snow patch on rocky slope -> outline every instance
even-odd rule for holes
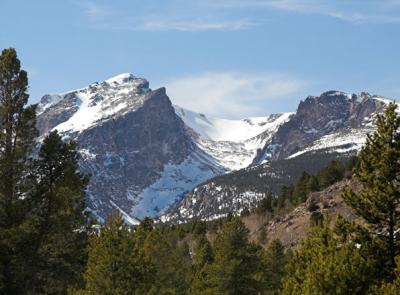
[[[258,151],[264,147],[279,127],[284,123],[288,121],[292,113],[274,114],[264,117],[255,117],[239,120],[230,120],[211,117],[175,106],[175,110],[177,114],[184,122],[193,134],[193,139],[200,149],[214,158],[218,163],[229,171],[242,169],[251,165]]]

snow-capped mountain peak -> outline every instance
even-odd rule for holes
[[[138,79],[131,73],[123,73],[116,76],[110,78],[104,81],[110,84],[113,83],[121,84],[133,81],[136,79]]]
[[[126,73],[108,79],[102,82],[95,82],[84,88],[59,94],[50,94],[43,97],[39,106],[39,115],[46,112],[46,116],[53,116],[58,118],[53,122],[52,126],[46,126],[47,130],[56,129],[62,133],[81,132],[93,126],[97,123],[108,119],[117,115],[122,115],[127,112],[133,111],[142,106],[148,97],[147,93],[150,91],[148,80],[141,78],[137,78],[132,74]]]

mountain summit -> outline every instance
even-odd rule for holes
[[[58,94],[49,94],[42,97],[38,110],[37,126],[42,136],[55,128],[66,139],[76,139],[80,155],[80,166],[83,171],[92,175],[88,190],[89,208],[101,221],[113,210],[119,210],[128,222],[134,223],[146,216],[158,216],[166,214],[167,210],[188,203],[188,192],[198,190],[196,186],[210,181],[217,176],[229,177],[233,175],[267,166],[276,161],[294,158],[310,151],[330,149],[339,153],[356,151],[365,139],[366,133],[373,130],[375,116],[389,102],[383,98],[366,94],[351,95],[336,91],[327,92],[318,97],[311,96],[302,101],[295,113],[273,114],[268,116],[236,120],[214,118],[172,105],[165,88],[150,89],[148,80],[126,73],[103,81],[93,83],[83,88]],[[222,212],[217,206],[212,210],[215,217]],[[204,216],[197,211],[184,216]],[[201,199],[192,197],[191,202],[201,203]],[[222,199],[214,191],[212,196]]]

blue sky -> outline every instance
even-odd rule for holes
[[[36,102],[46,93],[62,92],[80,87],[125,72],[131,72],[138,76],[147,78],[152,88],[165,86],[172,101],[184,107],[213,115],[234,118],[263,115],[273,112],[294,111],[300,100],[307,95],[317,95],[324,91],[332,89],[358,93],[363,91],[395,98],[400,97],[400,0],[200,0],[116,0],[112,1],[46,0],[25,1],[19,0],[0,0],[0,47],[16,47],[25,69],[29,72],[31,101]]]

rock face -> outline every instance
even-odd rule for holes
[[[320,144],[319,148],[332,146],[337,149],[341,144],[348,149],[359,149],[365,139],[365,135],[373,130],[374,126],[374,121],[376,114],[382,111],[389,101],[379,97],[363,93],[359,96],[352,94],[352,95],[337,91],[329,91],[322,94],[318,97],[314,96],[310,96],[300,103],[296,112],[289,121],[282,125],[275,134],[269,144],[265,146],[263,150],[255,160],[255,164],[271,160],[283,159],[311,149],[313,145]],[[321,139],[324,142],[316,142]],[[314,149],[318,149],[317,145]]]
[[[374,131],[376,117],[390,101],[378,96],[372,96],[366,93],[359,95],[345,93],[336,91],[322,93],[320,97],[310,96],[300,103],[296,112],[289,117],[284,123],[280,124],[262,149],[260,149],[251,166],[225,175],[216,177],[198,186],[188,193],[180,203],[176,204],[163,216],[163,220],[170,221],[181,221],[193,218],[212,219],[225,216],[229,213],[239,213],[245,208],[250,208],[256,205],[259,200],[265,197],[267,193],[278,194],[281,188],[294,183],[303,171],[313,174],[333,160],[345,161],[356,154],[365,141],[367,133]]]
[[[125,213],[128,218],[132,209],[139,203],[138,197],[141,192],[157,180],[167,164],[172,165],[179,165],[193,152],[194,146],[185,131],[183,122],[177,115],[163,87],[151,92],[147,80],[135,78],[131,75],[124,75],[106,81],[102,83],[95,83],[86,88],[59,95],[48,95],[43,97],[40,106],[37,126],[42,135],[53,129],[57,129],[64,137],[76,140],[81,157],[80,165],[83,171],[92,175],[89,187],[90,208],[101,220],[112,210],[119,209]]]

